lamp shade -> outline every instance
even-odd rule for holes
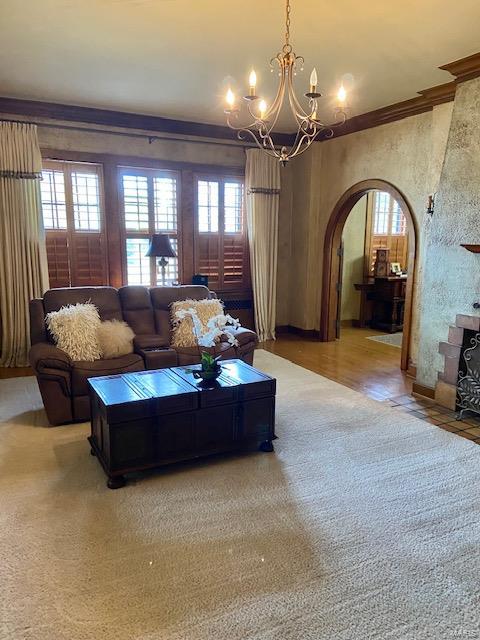
[[[172,258],[177,256],[171,244],[169,236],[164,234],[155,234],[151,236],[149,247],[145,255],[148,257],[159,257]]]

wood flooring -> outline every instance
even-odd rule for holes
[[[281,334],[276,340],[262,343],[261,348],[276,354],[314,372],[336,381],[377,400],[382,400],[411,393],[413,380],[400,370],[401,349],[375,341],[367,340],[367,336],[384,335],[384,332],[350,327],[342,327],[340,340],[332,342],[322,342],[312,339],[305,339],[292,334]]]

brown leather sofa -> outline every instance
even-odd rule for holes
[[[89,377],[199,363],[200,355],[199,347],[183,348],[174,348],[170,346],[171,337],[170,304],[176,300],[213,298],[217,296],[205,286],[193,286],[159,287],[127,286],[117,289],[110,287],[85,287],[52,289],[47,291],[42,299],[35,299],[30,302],[30,320],[31,346],[29,355],[30,363],[36,374],[47,416],[52,425],[89,420],[90,414],[87,381]],[[135,333],[134,353],[111,359],[102,359],[90,362],[82,361],[72,361],[66,353],[55,346],[45,324],[45,315],[65,305],[90,301],[97,306],[102,320],[125,320]],[[253,331],[243,328],[233,330],[239,344],[235,347],[222,341],[211,351],[223,358],[240,358],[251,364],[257,337]]]

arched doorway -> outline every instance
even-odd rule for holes
[[[408,228],[408,271],[409,275],[406,286],[403,335],[401,354],[401,370],[408,370],[409,363],[414,276],[416,250],[416,225],[412,210],[404,195],[391,183],[377,179],[373,179],[360,182],[348,189],[341,197],[334,208],[330,217],[325,235],[320,326],[320,341],[333,341],[336,337],[336,326],[339,295],[337,288],[337,280],[339,271],[342,237],[343,229],[348,216],[356,203],[370,191],[381,191],[389,193],[398,203],[407,220]]]

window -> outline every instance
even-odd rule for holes
[[[218,290],[238,289],[248,287],[248,250],[245,230],[244,193],[243,181],[238,178],[202,177],[197,178],[196,195],[195,264],[195,272],[209,277],[209,285]]]
[[[370,247],[367,253],[368,259],[367,276],[372,275],[376,258],[376,251],[380,248],[389,248],[389,262],[399,262],[403,268],[407,268],[408,251],[407,221],[397,201],[387,192],[374,191],[368,195],[368,209],[371,222],[371,230]]]
[[[101,166],[97,164],[56,161],[44,161],[41,184],[41,195],[43,218],[46,234],[47,254],[51,287],[100,285],[107,284],[107,261],[104,222]]]
[[[120,168],[120,179],[121,199],[123,203],[123,215],[125,250],[125,277],[127,284],[153,286],[162,284],[162,277],[158,265],[159,258],[150,258],[145,255],[149,245],[150,236],[156,233],[164,233],[169,235],[173,247],[178,256],[179,247],[178,242],[178,175],[174,172],[149,169]],[[179,282],[179,262],[178,258],[168,258],[165,284],[174,284]]]

